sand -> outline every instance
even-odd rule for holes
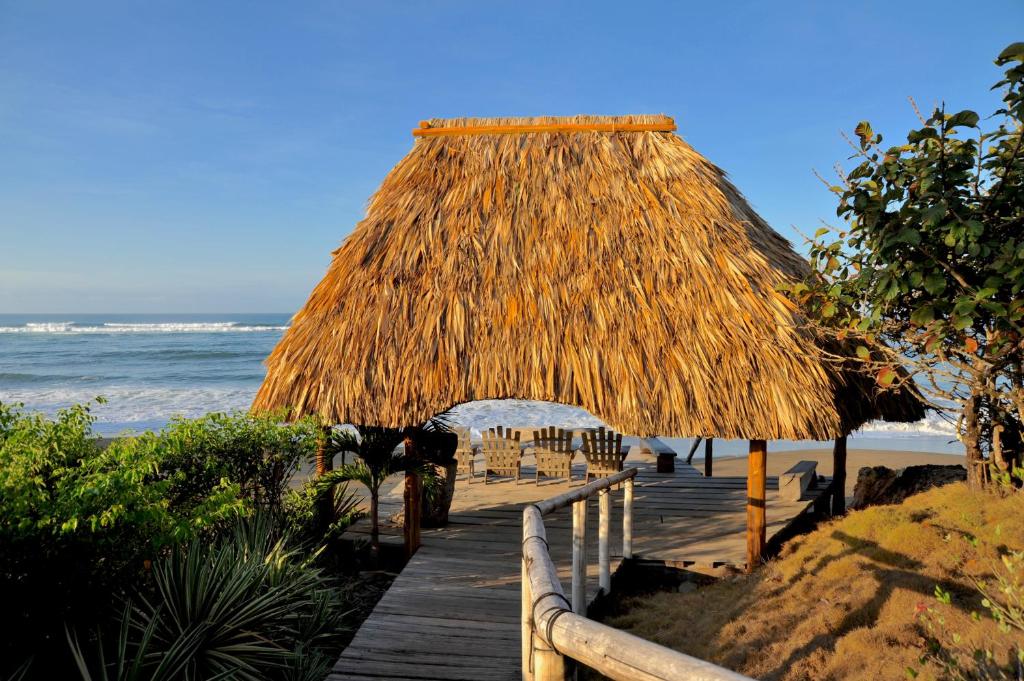
[[[846,496],[851,498],[859,469],[863,467],[884,466],[895,469],[919,465],[963,465],[966,459],[960,455],[906,451],[849,449],[847,457],[847,473]],[[818,462],[817,470],[821,475],[832,476],[832,450],[820,449],[772,452],[770,443],[768,444],[767,471],[769,476],[779,475],[800,460],[813,460]],[[733,476],[746,476],[747,457],[723,458],[714,460],[713,471],[714,475]],[[695,459],[694,463],[699,470],[703,471],[703,462]]]

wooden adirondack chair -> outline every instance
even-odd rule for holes
[[[457,463],[457,477],[464,475],[468,477],[470,483],[475,476],[475,457],[476,453],[471,443],[471,434],[469,428],[455,428],[458,438],[458,442],[455,456]]]
[[[573,432],[551,426],[533,433],[536,462],[536,470],[535,483],[539,484],[541,476],[561,478],[571,482],[571,466],[574,453],[572,445]]]
[[[482,432],[483,442],[483,451],[485,462],[484,481],[486,485],[490,474],[513,476],[518,484],[520,478],[521,460],[520,433],[516,432],[514,437],[510,428],[507,435],[501,426]]]
[[[587,469],[585,482],[589,482],[591,478],[600,478],[607,477],[623,470],[624,455],[621,450],[622,435],[601,427],[595,432],[583,432],[583,453],[587,462]]]

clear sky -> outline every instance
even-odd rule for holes
[[[796,227],[807,234],[834,215],[834,199],[813,176],[850,156],[840,133],[865,118],[894,141],[915,123],[907,95],[926,108],[944,98],[950,107],[991,111],[998,97],[988,89],[999,77],[992,60],[1007,43],[1024,39],[1024,2],[1019,0],[964,2],[727,2],[603,3],[442,1],[434,2],[64,2],[0,0],[0,312],[192,312],[295,311],[324,272],[331,252],[363,215],[368,196],[413,143],[410,131],[423,117],[660,113],[675,116],[681,135],[727,172],[769,223],[803,249]]]

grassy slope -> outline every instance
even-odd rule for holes
[[[919,607],[936,605],[934,590],[937,583],[953,593],[953,607],[942,611],[948,626],[971,640],[995,632],[991,621],[970,622],[971,610],[984,611],[970,578],[991,576],[1001,549],[1024,550],[1024,494],[1008,498],[972,494],[960,483],[913,496],[902,504],[858,511],[789,542],[780,557],[752,575],[733,578],[688,594],[664,593],[625,600],[622,613],[606,619],[609,625],[762,679],[902,679],[908,665],[922,671],[921,678],[935,678],[935,669],[919,665],[925,642],[918,618]]]

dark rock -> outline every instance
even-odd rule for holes
[[[860,468],[854,491],[854,498],[850,508],[857,509],[875,505],[892,504],[898,503],[910,496],[938,486],[966,480],[967,473],[965,467],[958,465],[922,465],[908,467],[898,471],[882,466]]]

